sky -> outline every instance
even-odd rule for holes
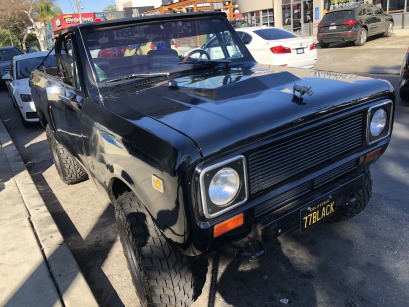
[[[115,0],[79,0],[80,5],[83,9],[82,10],[83,13],[94,12],[101,12],[106,6],[111,4],[115,4]],[[76,0],[56,0],[55,2],[61,9],[64,14],[73,13],[77,13],[77,11]]]

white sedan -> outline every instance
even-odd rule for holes
[[[13,58],[10,65],[10,72],[2,77],[5,80],[14,106],[18,109],[24,126],[28,127],[31,122],[39,122],[34,103],[32,99],[29,84],[29,79],[31,72],[39,67],[49,52],[35,52],[37,53],[32,53],[15,56]],[[56,67],[54,52],[44,61],[43,65],[47,68],[52,67]]]
[[[303,38],[291,32],[281,29],[273,27],[249,27],[236,29],[236,31],[251,53],[256,61],[262,64],[275,65],[304,68],[313,68],[317,61],[317,52],[314,41],[309,38]]]

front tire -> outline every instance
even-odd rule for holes
[[[193,279],[192,272],[189,266],[187,257],[176,252],[156,226],[146,209],[132,192],[126,192],[118,198],[118,204],[116,208],[116,219],[124,252],[136,291],[142,306],[190,306],[193,302]]]
[[[365,28],[361,28],[358,33],[358,36],[354,43],[357,46],[362,46],[366,43],[367,39],[367,30]]]
[[[79,183],[89,178],[86,172],[83,168],[67,150],[64,146],[58,143],[51,131],[51,130],[48,124],[46,128],[46,133],[50,148],[57,171],[59,175],[63,182],[69,185]]]
[[[386,37],[390,37],[392,35],[393,31],[393,29],[394,25],[392,21],[389,21],[387,25],[387,28],[385,32],[384,31],[384,36]]]
[[[328,220],[331,222],[337,222],[351,218],[357,215],[365,209],[368,204],[372,194],[372,183],[371,174],[369,168],[363,172],[363,180],[362,187],[358,190],[352,193],[345,201],[345,205],[337,208],[335,216]]]

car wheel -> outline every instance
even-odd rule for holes
[[[393,31],[393,29],[394,25],[392,21],[389,21],[387,25],[387,28],[385,32],[384,31],[384,36],[386,37],[390,37],[392,35]]]
[[[118,198],[118,202],[115,213],[118,229],[124,252],[136,291],[142,306],[190,306],[193,302],[193,277],[192,272],[189,266],[187,257],[176,252],[157,228],[148,212],[133,192],[126,192]]]
[[[51,131],[49,125],[47,125],[46,130],[46,134],[47,138],[56,168],[59,175],[63,182],[69,185],[78,183],[88,179],[88,175],[84,169],[67,150],[64,146],[58,143]]]
[[[367,39],[367,30],[365,28],[361,28],[358,33],[358,36],[354,43],[357,46],[362,46],[366,43]]]
[[[350,196],[347,197],[343,206],[337,208],[337,210],[335,214],[332,218],[327,221],[332,222],[337,222],[351,218],[355,216],[365,209],[371,197],[372,193],[372,183],[371,174],[368,168],[363,174],[363,181],[362,186],[358,191],[352,192]]]
[[[403,91],[405,90],[400,89],[399,93],[400,95],[400,97],[402,100],[409,101],[409,92],[407,91]]]
[[[319,45],[321,48],[328,48],[330,44],[331,43],[325,43],[321,41],[320,40]]]

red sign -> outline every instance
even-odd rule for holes
[[[67,28],[71,26],[78,25],[80,22],[80,15],[76,13],[72,13],[74,14],[62,14],[55,17],[52,21],[52,30],[55,34],[61,32],[62,30]],[[95,14],[93,13],[82,13],[81,16],[82,23],[87,22],[93,22],[95,18]]]

